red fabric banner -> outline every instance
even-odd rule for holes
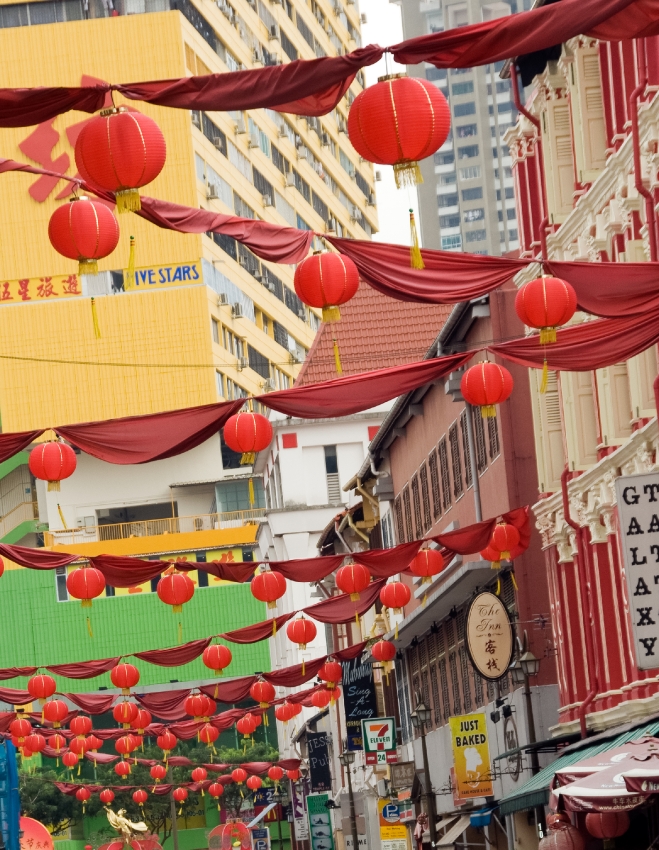
[[[294,617],[296,612],[289,613],[248,626],[221,634],[220,637],[237,644],[248,644],[255,643],[270,637],[281,629],[288,621]]]
[[[25,667],[21,668],[8,668],[0,670],[0,681],[6,680],[20,676],[31,676],[35,674],[38,668],[36,667]]]
[[[119,663],[120,657],[77,663],[54,665],[50,665],[46,668],[54,674],[73,679],[84,679],[93,678],[111,670]]]
[[[545,263],[547,269],[552,275],[567,280],[575,289],[580,310],[604,318],[622,318],[636,315],[641,316],[659,310],[659,262],[637,263],[588,263],[553,261]]]
[[[379,592],[386,582],[386,577],[374,581],[361,593],[359,601],[353,602],[350,598],[350,594],[342,594],[331,597],[301,610],[308,616],[320,622],[333,624],[348,623],[355,619],[356,614],[362,615],[373,605],[379,596]]]
[[[111,710],[116,698],[116,694],[95,694],[63,693],[62,695],[84,712],[95,715],[105,713]]]
[[[204,650],[210,645],[212,638],[208,638],[196,640],[171,648],[134,653],[134,657],[159,666],[170,667],[176,667],[189,662],[201,656]]]
[[[24,690],[7,688],[0,688],[0,701],[13,705],[25,705],[32,702],[33,698],[28,691]]]
[[[44,569],[51,570],[68,565],[79,559],[79,556],[49,551],[42,548],[34,548],[4,544],[0,544],[0,556],[4,557],[22,566],[32,569]]]
[[[439,380],[468,362],[473,357],[473,352],[450,355],[400,366],[390,367],[352,375],[310,385],[272,392],[256,398],[269,407],[287,415],[311,419],[345,416],[372,408],[424,385]]]
[[[20,432],[0,434],[0,462],[3,462],[27,447],[44,432],[38,431]]]

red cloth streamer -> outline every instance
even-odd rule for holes
[[[379,592],[386,582],[386,578],[381,578],[371,583],[366,590],[361,592],[359,601],[352,602],[349,594],[343,594],[326,599],[302,610],[307,615],[320,622],[335,624],[352,622],[356,613],[362,615],[373,605],[379,596]],[[311,662],[306,662],[307,670]]]
[[[135,657],[142,660],[159,666],[170,667],[175,667],[189,662],[201,656],[204,650],[211,642],[213,638],[210,637],[193,641],[171,648],[134,653]]]
[[[222,634],[219,636],[233,643],[244,644],[248,644],[255,643],[273,636],[273,619],[269,619],[261,622]],[[294,611],[274,618],[277,632],[292,618],[296,615]]]

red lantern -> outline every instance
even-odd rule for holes
[[[195,719],[204,716],[204,710],[206,707],[205,699],[203,695],[199,693],[195,694],[192,694],[187,697],[184,702],[184,708],[185,712],[195,718]]]
[[[553,277],[541,277],[524,284],[518,290],[515,300],[515,309],[520,320],[529,327],[540,329],[540,345],[556,343],[556,328],[567,323],[573,316],[577,308],[577,297],[574,288],[567,281]]]
[[[201,742],[208,745],[212,745],[216,741],[219,736],[219,730],[209,723],[206,723],[199,731],[199,738]]]
[[[71,447],[64,443],[56,441],[42,443],[33,449],[30,453],[28,461],[29,471],[38,479],[48,481],[48,491],[60,491],[60,481],[70,477],[76,469],[77,462],[75,453]]]
[[[69,727],[72,733],[78,737],[83,737],[90,733],[92,729],[92,723],[91,718],[85,715],[78,715],[70,720]]]
[[[49,736],[47,740],[47,744],[50,748],[54,750],[58,757],[61,751],[61,750],[65,749],[67,744],[66,739],[61,735],[56,733],[56,734]]]
[[[21,744],[25,743],[26,738],[32,733],[32,727],[30,721],[24,717],[18,716],[9,725],[9,731],[17,740]]]
[[[208,792],[212,797],[217,798],[221,796],[224,792],[224,788],[222,784],[217,782],[213,782],[208,788]]]
[[[247,771],[242,768],[237,768],[232,771],[231,775],[232,779],[236,784],[240,785],[246,780],[248,775]]]
[[[63,764],[71,769],[78,763],[78,756],[72,752],[68,751],[63,754],[62,759]]]
[[[361,592],[367,588],[371,580],[371,576],[367,568],[360,564],[351,564],[341,567],[336,573],[336,584],[342,592],[349,593],[351,601],[359,601]]]
[[[274,711],[276,719],[286,724],[295,715],[295,711],[292,705],[285,700],[283,703],[275,707]]]
[[[283,778],[284,772],[282,768],[277,765],[272,765],[268,770],[267,774],[269,779],[274,782],[278,782]]]
[[[268,708],[271,702],[275,699],[276,695],[275,689],[272,684],[264,680],[259,679],[250,686],[250,695],[252,699],[259,703],[261,708]]]
[[[463,397],[469,404],[480,407],[482,418],[493,418],[496,414],[495,405],[504,402],[511,394],[513,387],[513,377],[507,369],[495,363],[483,361],[467,369],[461,380],[460,388]]]
[[[25,743],[28,749],[34,753],[40,753],[46,745],[46,740],[42,734],[33,732],[33,733],[27,736]]]
[[[103,745],[103,741],[99,738],[91,734],[87,739],[90,751],[95,752]]]
[[[110,677],[114,687],[121,688],[123,695],[128,695],[131,688],[136,686],[139,682],[140,678],[139,670],[133,665],[128,663],[120,663],[110,670]]]
[[[81,802],[85,802],[91,797],[91,793],[89,789],[85,787],[82,787],[76,790],[76,799]]]
[[[300,773],[299,769],[286,770],[287,778],[293,782],[298,781],[300,777]]]
[[[173,795],[174,799],[178,802],[183,802],[187,799],[188,795],[188,789],[180,787],[173,790]]]
[[[176,746],[177,738],[167,729],[162,735],[158,736],[156,742],[158,747],[164,751],[165,757]]]
[[[54,728],[60,728],[62,720],[65,720],[69,713],[67,705],[62,700],[51,700],[46,702],[43,708],[43,713],[44,719],[52,724]]]
[[[203,713],[201,716],[203,719],[208,720],[215,712],[217,707],[215,701],[206,695],[202,693]]]
[[[389,662],[394,660],[396,655],[396,647],[392,642],[385,640],[380,640],[371,647],[371,654],[376,661],[383,662]]]
[[[518,529],[510,523],[500,523],[495,526],[490,542],[490,548],[496,552],[500,553],[499,560],[510,560],[511,554],[511,550],[513,550],[519,545],[520,537]]]
[[[286,591],[286,581],[283,575],[277,571],[267,570],[258,574],[253,577],[250,584],[252,595],[260,601],[267,602],[268,608],[271,609],[276,607],[276,601],[284,595]]]
[[[242,453],[240,464],[254,465],[255,454],[269,447],[273,434],[272,427],[268,419],[261,414],[250,411],[243,411],[230,417],[225,424],[223,434],[226,445],[235,452]]]
[[[123,701],[116,704],[113,709],[113,716],[116,722],[121,723],[125,728],[129,728],[137,718],[139,709],[136,704],[128,701]]]
[[[140,735],[144,735],[146,728],[152,723],[152,716],[150,712],[144,709],[138,709],[134,718],[130,722],[131,726],[137,730]]]
[[[330,689],[334,688],[336,684],[342,680],[342,667],[338,662],[332,661],[326,661],[319,670],[318,676],[322,681],[326,682],[326,687]]]
[[[299,298],[310,307],[322,308],[322,317],[324,322],[331,322],[340,320],[339,305],[346,303],[356,294],[359,284],[359,273],[353,261],[345,255],[331,252],[316,252],[297,266],[294,277],[294,287]]]
[[[538,850],[585,850],[586,844],[584,837],[571,823],[565,823],[559,828],[550,828],[549,832],[540,842],[538,846]]]
[[[159,598],[166,604],[171,605],[174,613],[181,613],[183,605],[192,599],[195,590],[193,581],[186,573],[180,572],[174,572],[164,576],[158,582],[156,589]]]
[[[258,790],[262,787],[262,779],[258,776],[251,775],[247,780],[246,784],[249,789],[254,792]]]
[[[167,770],[164,765],[160,764],[154,764],[150,769],[150,774],[153,779],[158,783],[167,776]]]
[[[253,714],[247,713],[246,715],[236,721],[236,728],[239,733],[243,735],[244,739],[249,739],[253,734],[257,727],[256,719]]]
[[[75,143],[75,157],[78,170],[85,180],[115,193],[118,212],[137,211],[142,207],[137,189],[151,183],[160,173],[165,163],[166,149],[164,136],[153,119],[135,110],[128,111],[123,107],[105,110],[85,123]]]
[[[497,551],[490,546],[483,550],[479,553],[482,558],[487,561],[490,561],[493,569],[500,569],[501,552]]]
[[[311,696],[311,701],[314,707],[322,709],[328,706],[332,699],[332,694],[328,689],[323,688],[314,692]]]
[[[57,685],[54,679],[50,676],[46,674],[38,674],[31,677],[27,683],[27,689],[32,697],[43,702],[55,693]]]
[[[4,561],[1,557],[0,559],[0,576],[2,576],[4,572],[5,564],[4,566]]]
[[[571,824],[570,818],[566,812],[559,812],[555,813],[547,814],[546,821],[548,830],[564,828],[565,824]]]
[[[131,772],[130,763],[126,761],[122,760],[115,764],[114,769],[117,775],[124,777],[130,775]]]
[[[393,609],[394,613],[401,613],[404,606],[408,604],[411,598],[411,592],[408,586],[401,581],[387,583],[380,591],[380,600],[383,606],[389,608]]]
[[[222,676],[223,670],[232,662],[232,654],[229,648],[221,644],[212,644],[205,649],[202,656],[203,663],[218,676]]]
[[[79,275],[99,273],[97,261],[111,254],[116,248],[119,238],[119,226],[114,214],[104,203],[81,196],[55,210],[50,219],[48,229],[49,240],[56,251],[65,257],[78,261],[78,271]]]
[[[114,792],[110,789],[105,789],[100,792],[99,797],[101,802],[106,805],[112,803],[115,797]]]
[[[131,734],[121,736],[115,743],[115,748],[118,753],[123,756],[128,755],[137,748],[137,743],[135,739]]]
[[[286,629],[288,638],[294,643],[297,643],[300,650],[306,649],[307,644],[314,640],[317,634],[317,628],[313,621],[300,616],[289,622]]]
[[[409,568],[414,575],[422,577],[422,584],[430,583],[431,577],[438,574],[444,569],[445,563],[444,558],[439,550],[427,548],[429,549],[421,549],[411,561]]]
[[[446,99],[440,90],[431,83],[419,78],[410,78],[402,73],[378,78],[377,84],[366,89],[357,96],[350,107],[347,130],[351,143],[359,155],[373,163],[393,165],[397,186],[422,182],[418,162],[436,152],[446,141],[450,128],[450,112]]]
[[[146,790],[142,789],[138,789],[132,793],[132,797],[133,801],[141,807],[145,803],[148,798],[148,794]]]
[[[89,743],[87,738],[81,737],[75,737],[69,743],[69,750],[77,755],[80,761],[89,748]]]
[[[81,607],[92,607],[92,599],[98,597],[104,592],[106,584],[104,574],[100,571],[92,566],[75,568],[67,577],[66,584],[69,595],[74,598],[82,600]]]
[[[194,782],[203,782],[207,777],[207,772],[205,768],[201,767],[197,767],[191,772],[191,777]]]
[[[586,815],[585,824],[587,831],[594,837],[605,840],[610,839],[614,839],[623,835],[629,829],[630,821],[628,813],[624,811],[610,811],[606,812],[590,813]]]

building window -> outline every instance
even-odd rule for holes
[[[451,493],[449,469],[447,440],[444,435],[438,445],[438,451],[440,475],[442,490],[444,512],[451,508]]]
[[[455,235],[445,236],[441,236],[441,246],[442,250],[450,251],[453,250],[460,250],[462,246],[462,238],[460,234]]]
[[[449,430],[449,442],[451,450],[451,460],[453,476],[453,492],[456,499],[459,499],[463,494],[463,486],[461,462],[459,447],[459,440],[457,423],[453,423]]]
[[[483,195],[483,190],[481,186],[467,189],[463,189],[461,193],[462,199],[464,201],[470,201],[475,200],[482,199]]]
[[[440,152],[434,154],[434,161],[435,165],[445,165],[454,163],[455,159],[455,154],[451,151],[449,152]]]
[[[474,102],[468,102],[466,103],[458,104],[454,105],[453,113],[454,112],[454,117],[458,117],[475,114],[476,111]]]
[[[414,510],[415,532],[414,539],[419,539],[423,537],[423,521],[421,509],[419,482],[419,478],[417,473],[415,473],[411,482],[411,487]]]
[[[338,470],[338,462],[336,446],[324,446],[325,465],[328,495],[328,504],[339,504],[341,501],[341,494]]]
[[[394,501],[394,510],[396,522],[397,542],[399,544],[404,543],[406,539],[405,534],[402,501],[400,494]]]
[[[470,488],[473,483],[471,459],[471,454],[469,448],[467,413],[463,408],[460,418],[460,424],[462,440],[465,469],[466,487]]]
[[[463,220],[467,223],[475,221],[482,220],[485,218],[484,212],[484,208],[475,208],[470,210],[466,210],[463,214]]]
[[[458,205],[458,196],[456,192],[452,194],[444,194],[438,195],[437,199],[438,207],[441,208],[456,206]]]
[[[477,466],[478,473],[482,473],[487,468],[487,457],[483,419],[478,410],[474,409],[473,414],[475,446]]]
[[[466,234],[466,241],[469,242],[483,241],[486,240],[486,229],[480,229],[478,230],[468,231]]]
[[[425,69],[425,76],[428,81],[445,80],[447,76],[447,72],[446,69],[439,69],[434,67],[430,67]]]
[[[460,215],[445,215],[440,217],[440,227],[445,227],[449,228],[454,227],[460,227]]]
[[[421,496],[423,511],[423,532],[425,533],[429,531],[432,525],[429,488],[428,479],[428,469],[425,461],[420,468],[420,474]]]
[[[475,145],[473,145],[458,147],[458,159],[461,159],[477,157],[479,154],[479,147],[476,143]]]
[[[456,183],[456,172],[451,172],[449,173],[440,175],[439,181],[440,185],[451,185]]]
[[[441,498],[441,491],[439,479],[439,475],[437,451],[433,450],[429,456],[430,477],[433,502],[433,517],[436,521],[442,513]]]
[[[213,342],[220,345],[220,327],[218,321],[212,317],[212,334]]]
[[[66,567],[56,568],[56,593],[58,602],[68,601],[69,597],[66,583],[67,575],[67,571]]]
[[[396,680],[401,722],[401,734],[403,743],[409,741],[412,737],[412,733],[411,724],[409,719],[412,711],[407,680],[407,672],[404,658],[395,660]]]
[[[479,178],[481,177],[481,166],[468,166],[470,167],[460,168],[460,179],[463,180]]]
[[[474,86],[473,81],[464,81],[466,82],[453,83],[451,86],[451,95],[462,95],[472,93],[474,90]]]
[[[410,491],[409,487],[406,485],[403,491],[403,504],[405,520],[406,536],[406,541],[410,542],[414,540],[414,535],[412,519],[412,515]]]
[[[458,715],[462,713],[460,693],[458,662],[457,652],[450,652],[449,658],[449,662],[453,700],[453,714]]]
[[[477,135],[477,124],[468,124],[460,126],[456,128],[456,134],[458,138],[465,138]]]
[[[493,460],[499,455],[500,451],[497,417],[488,418],[488,429],[489,447],[490,459]]]
[[[223,382],[223,377],[222,372],[216,371],[216,384],[217,392],[220,397],[225,397],[225,392]]]
[[[439,664],[439,669],[442,695],[443,715],[444,722],[448,722],[451,715],[449,690],[446,657],[440,659]]]

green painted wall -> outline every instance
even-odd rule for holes
[[[177,615],[153,593],[147,593],[96,599],[91,609],[82,608],[78,601],[57,602],[55,571],[6,570],[0,581],[0,667],[7,667],[75,662],[127,654],[136,651],[171,647],[178,644],[178,622],[182,623],[184,642],[231,630],[263,620],[267,617],[266,605],[253,598],[248,585],[231,584],[197,589],[192,600],[184,606],[182,614]],[[200,659],[178,668],[165,668],[130,659],[141,671],[140,685],[149,685],[212,678]],[[250,645],[229,644],[234,660],[224,675],[233,677],[271,670],[268,640]],[[89,692],[104,686],[112,688],[108,674],[90,680],[58,679],[60,691]],[[17,678],[7,682],[8,686],[25,687],[25,678]],[[88,634],[87,616],[90,620],[93,637]]]

